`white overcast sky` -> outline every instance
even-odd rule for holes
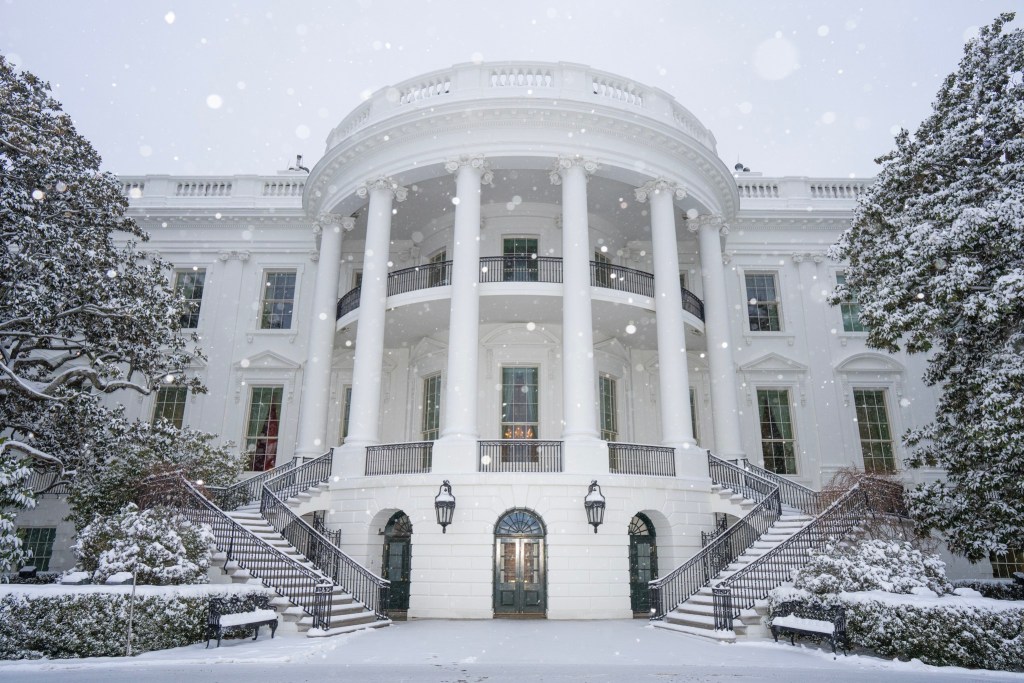
[[[957,67],[964,41],[1001,11],[1024,11],[1024,0],[872,0],[784,2],[779,0],[634,1],[430,0],[263,1],[183,0],[0,0],[0,54],[51,83],[57,97],[104,158],[104,168],[122,174],[267,174],[286,168],[302,152],[309,167],[322,156],[327,133],[370,92],[429,71],[473,60],[535,60],[580,62],[664,89],[693,112],[716,134],[720,156],[730,168],[738,160],[767,175],[871,176],[875,157],[890,149],[894,131],[900,126],[913,128],[926,116],[942,79]],[[1011,26],[1024,25],[1024,12]]]

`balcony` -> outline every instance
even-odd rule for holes
[[[480,259],[480,283],[509,282],[527,282],[562,283],[562,259],[557,257],[541,257],[534,255],[527,255],[484,257]]]
[[[501,439],[503,440],[478,441],[478,471],[487,473],[496,472],[563,472],[562,442],[525,439]]]
[[[444,261],[407,268],[390,273],[388,277],[387,288],[387,296],[392,296],[404,293],[435,287],[447,286],[451,284],[451,261]]]
[[[365,476],[378,476],[400,474],[412,474],[431,473],[433,441],[387,444],[366,447]]]

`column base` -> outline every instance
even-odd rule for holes
[[[577,436],[563,439],[563,471],[567,473],[583,473],[594,476],[608,473],[608,456],[607,443],[597,438]]]
[[[365,476],[365,461],[366,455],[365,445],[347,442],[342,445],[332,449],[333,454],[332,465],[332,477],[340,477],[344,479],[358,478]]]
[[[697,446],[695,442],[680,442],[664,444],[675,448],[675,456],[676,476],[680,478],[699,479],[709,479],[707,459],[707,450]]]
[[[453,436],[445,436],[434,442],[432,453],[432,472],[439,473],[468,473],[478,471],[477,461],[479,456],[478,438],[460,435]]]

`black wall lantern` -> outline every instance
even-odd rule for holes
[[[595,535],[597,532],[597,527],[603,523],[605,508],[605,499],[597,482],[593,480],[590,485],[584,503],[588,523],[593,525]]]
[[[452,493],[451,486],[448,480],[444,480],[435,499],[434,505],[438,524],[442,527],[442,532],[446,534],[446,528],[452,521],[454,512],[456,505],[456,500]]]

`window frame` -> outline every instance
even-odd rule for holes
[[[598,379],[599,413],[599,420],[600,438],[605,441],[612,442],[618,441],[620,432],[618,414],[618,378],[606,373],[600,373]]]
[[[421,441],[435,441],[440,437],[441,421],[441,402],[443,393],[442,386],[442,376],[440,372],[436,372],[423,377],[421,383],[422,398],[421,405]]]
[[[151,424],[156,424],[159,419],[165,419],[178,429],[183,427],[188,394],[187,386],[162,384],[154,393],[151,417]],[[164,395],[173,391],[181,400],[167,401]],[[167,406],[180,406],[180,410],[172,410],[172,417],[167,416]]]
[[[258,384],[249,386],[249,403],[243,428],[243,452],[245,459],[246,472],[264,472],[276,466],[277,457],[280,453],[281,430],[283,422],[284,396],[285,387],[280,384]],[[271,401],[267,402],[269,406],[266,426],[262,428],[253,424],[256,392],[271,390]],[[277,399],[277,408],[276,425],[271,424],[276,421],[271,417],[275,391]],[[265,442],[263,454],[258,452],[260,440]],[[265,428],[269,433],[273,426],[273,434],[261,434],[258,432]],[[258,459],[262,454],[261,468],[256,470]],[[253,426],[257,426],[257,433],[249,434]]]
[[[540,402],[541,394],[541,374],[539,365],[525,364],[519,364],[501,365],[501,398],[499,404],[499,428],[502,439],[521,439],[532,440],[539,439],[541,408]],[[506,414],[506,373],[512,371],[520,371],[523,370],[533,370],[535,383],[535,396],[534,421],[526,420],[505,420]],[[522,425],[523,431],[517,431],[517,425]],[[528,400],[524,405],[529,409],[530,402]],[[516,384],[511,384],[513,393]],[[530,386],[528,383],[523,386]]]
[[[853,298],[842,301],[836,306],[839,310],[843,334],[850,335],[862,336],[866,335],[868,331],[867,326],[860,320],[860,303],[854,296]],[[845,283],[846,270],[841,269],[834,271],[834,279],[837,286]],[[858,327],[861,329],[850,329],[846,326],[849,321],[852,327]],[[854,319],[852,311],[856,310],[856,316]]]
[[[892,412],[889,406],[888,391],[885,387],[869,386],[854,386],[852,390],[854,412],[857,425],[857,431],[858,441],[861,447],[862,465],[865,472],[877,474],[892,474],[898,472],[898,460],[896,446],[896,441],[893,437],[893,425]],[[888,433],[888,438],[864,438],[864,425],[881,424],[876,422],[867,422],[861,419],[861,409],[878,408],[878,404],[871,406],[861,406],[857,398],[869,392],[881,396],[881,407],[886,421],[885,426]],[[885,456],[871,456],[870,461],[883,460],[883,467],[877,470],[874,464],[869,467],[867,453],[870,444],[887,445],[889,462],[888,467],[884,466]]]
[[[747,332],[757,334],[778,334],[787,332],[784,322],[781,292],[781,278],[778,270],[770,270],[753,269],[742,271],[742,285],[747,308],[746,320]],[[777,329],[755,329],[751,310],[761,306],[774,307]],[[751,295],[749,277],[765,277],[771,277],[775,298],[771,300],[763,299]],[[756,304],[750,304],[751,299],[758,301]],[[771,321],[771,314],[766,317]]]
[[[173,288],[176,294],[182,294],[185,289],[181,280],[182,276],[200,275],[201,279],[197,287],[194,282],[189,292],[190,296],[185,297],[190,310],[179,317],[179,327],[183,330],[192,330],[199,329],[202,321],[202,304],[205,291],[205,280],[207,268],[199,266],[174,268],[174,281]],[[194,295],[196,288],[200,291],[197,299]]]
[[[298,300],[299,269],[292,267],[265,267],[262,272],[260,305],[258,311],[258,329],[262,331],[282,331],[286,332],[294,330],[296,308]],[[278,298],[268,299],[267,295],[270,288],[270,278],[277,275],[290,275],[292,278],[290,298]],[[289,307],[287,314],[288,325],[267,325],[268,316],[283,316],[283,313],[268,312],[267,306],[268,302],[277,303],[287,303]]]
[[[756,411],[758,430],[758,439],[761,447],[763,467],[776,474],[790,476],[799,475],[800,471],[797,443],[797,432],[791,388],[787,386],[778,386],[766,385],[755,387]],[[785,406],[788,417],[789,437],[773,438],[765,435],[765,426],[773,423],[765,423],[763,419],[763,409],[770,406],[762,405],[762,393],[785,393]],[[783,472],[772,466],[779,457],[776,453],[769,456],[766,448],[769,444],[781,444],[783,452],[781,457],[783,464]],[[786,452],[786,444],[790,445],[790,451]],[[788,470],[791,463],[792,471]],[[786,424],[781,421],[777,424]]]
[[[44,572],[49,570],[49,565],[52,560],[57,528],[40,526],[17,527],[16,534],[21,541],[23,548],[32,552],[31,556],[23,566],[35,566],[37,571]],[[48,532],[44,538],[29,538],[40,535],[34,532]],[[46,552],[37,552],[37,549],[45,549]]]

